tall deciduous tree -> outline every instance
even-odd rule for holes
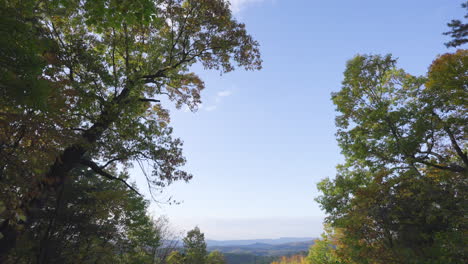
[[[336,119],[338,141],[346,160],[345,164],[339,166],[336,179],[323,181],[318,185],[323,194],[318,200],[329,215],[327,220],[334,227],[343,229],[342,244],[346,245],[338,249],[338,254],[348,257],[358,263],[463,263],[467,259],[466,242],[467,223],[464,214],[468,194],[466,190],[468,166],[466,137],[468,81],[468,54],[465,49],[452,54],[446,54],[437,58],[430,67],[427,77],[415,77],[396,67],[396,61],[390,56],[357,56],[348,62],[342,89],[332,96],[339,113]]]
[[[164,97],[174,102],[178,108],[185,104],[194,111],[200,102],[200,92],[204,87],[203,81],[189,68],[197,62],[206,68],[228,72],[234,70],[235,65],[251,70],[261,68],[258,44],[247,33],[244,25],[233,18],[226,0],[95,0],[91,1],[73,0],[20,1],[2,0],[1,11],[2,35],[0,93],[0,192],[3,209],[0,227],[0,260],[14,245],[20,230],[34,222],[49,199],[62,189],[66,180],[77,167],[84,166],[100,175],[131,188],[124,180],[108,172],[110,167],[123,169],[135,163],[152,169],[146,173],[150,189],[163,187],[177,180],[189,180],[192,176],[179,168],[186,162],[181,152],[182,141],[171,136],[172,130],[168,125],[170,115],[159,102]],[[19,30],[8,30],[14,27]]]

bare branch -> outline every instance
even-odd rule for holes
[[[105,168],[113,162],[118,161],[123,159],[121,158],[114,158],[110,160],[105,164],[99,167],[102,169],[103,169]]]
[[[460,158],[461,158],[465,165],[465,168],[468,167],[468,155],[462,151],[456,139],[449,126],[434,112],[432,112],[433,116],[435,116],[440,122],[444,124],[443,128],[444,130],[448,135],[450,139],[452,147],[453,147]]]
[[[102,169],[99,165],[92,161],[91,160],[81,159],[80,163],[90,168],[95,172],[109,179],[119,181],[123,183],[130,189],[136,193],[141,196],[141,194],[133,187],[124,180],[124,179],[116,177],[108,173]]]
[[[453,172],[457,172],[461,173],[466,172],[466,168],[463,167],[456,164],[450,164],[450,166],[444,166],[436,164],[423,160],[417,159],[416,161],[423,164],[442,170],[452,171]]]
[[[152,102],[159,103],[160,101],[160,100],[149,98],[140,98],[139,101],[144,102]]]

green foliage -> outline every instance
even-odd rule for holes
[[[186,163],[182,153],[182,140],[172,137],[169,114],[160,101],[166,97],[178,107],[185,105],[195,111],[201,102],[200,93],[204,86],[203,81],[190,69],[196,62],[208,69],[228,72],[239,66],[249,70],[261,69],[261,62],[257,42],[246,32],[245,26],[234,19],[225,0],[122,0],[57,0],[35,1],[0,0],[0,29],[2,36],[0,43],[0,123],[0,198],[6,209],[1,214],[0,263],[14,245],[23,230],[43,217],[39,214],[50,199],[55,199],[68,176],[79,177],[74,171],[84,165],[93,170],[96,174],[113,180],[116,185],[129,185],[119,176],[135,163],[148,170],[144,171],[152,193],[178,180],[189,181],[192,176],[181,168]]]
[[[464,263],[468,255],[465,248],[467,224],[462,212],[466,211],[466,178],[468,167],[466,134],[467,115],[467,54],[464,49],[453,54],[442,55],[432,63],[427,77],[414,77],[396,68],[396,61],[390,56],[357,56],[348,62],[342,89],[332,97],[339,113],[336,119],[338,141],[346,160],[345,164],[338,166],[338,174],[334,180],[326,179],[317,186],[323,194],[317,200],[329,215],[326,220],[334,227],[343,230],[337,252],[339,258],[358,263]]]
[[[208,254],[206,263],[209,264],[226,264],[226,261],[224,256],[221,252],[217,251],[213,251]]]
[[[186,236],[183,240],[184,246],[184,252],[186,260],[186,263],[197,264],[202,264],[206,263],[207,253],[206,247],[206,243],[204,238],[204,234],[200,232],[200,228],[196,227],[194,229],[188,232]]]
[[[336,243],[332,228],[328,226],[325,226],[325,232],[322,236],[322,239],[315,240],[315,244],[310,247],[309,252],[307,258],[307,264],[337,264],[342,263],[339,258],[336,254]]]
[[[41,76],[43,71],[52,55],[52,52],[57,49],[55,42],[45,36],[41,29],[37,24],[37,19],[31,11],[36,1],[8,1],[2,0],[0,11],[0,33],[2,37],[0,40],[0,55],[2,59],[0,62],[0,81],[1,85],[0,95],[5,98],[12,99],[14,104],[20,104],[42,109],[47,106],[43,103],[52,91],[51,82]]]
[[[221,252],[217,251],[213,251],[208,254],[206,247],[205,239],[203,234],[197,226],[193,229],[186,233],[188,234],[183,238],[184,248],[180,251],[174,251],[168,256],[166,260],[168,264],[225,264],[226,262],[224,256]]]
[[[151,263],[154,258],[154,253],[161,243],[161,235],[158,228],[146,213],[148,202],[121,185],[115,186],[114,182],[106,179],[100,179],[90,170],[81,170],[76,172],[72,180],[66,182],[63,189],[58,197],[48,202],[47,209],[40,212],[41,216],[23,233],[6,263],[50,263]]]

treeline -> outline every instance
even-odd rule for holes
[[[228,264],[269,264],[273,261],[277,259],[279,258],[275,256],[259,256],[254,254],[240,253],[224,253],[225,259]]]
[[[203,235],[198,228],[190,231],[180,244],[180,236],[173,231],[167,218],[163,217],[154,219],[148,215],[147,210],[149,202],[122,184],[116,186],[113,181],[105,179],[101,180],[89,171],[80,171],[73,177],[74,181],[68,181],[57,197],[48,201],[47,209],[36,222],[31,223],[32,227],[25,230],[19,238],[15,247],[10,253],[6,263],[34,263],[38,262],[51,263],[130,263],[167,264],[197,263],[224,264],[224,256],[218,252],[207,253]],[[174,256],[180,256],[180,261],[175,261]]]
[[[190,68],[196,62],[206,68],[228,73],[238,67],[253,70],[262,68],[258,44],[246,31],[244,25],[233,18],[227,1],[221,0],[0,0],[0,263],[157,263],[165,260],[163,251],[167,248],[157,220],[151,219],[146,212],[148,204],[141,196],[137,188],[129,182],[129,170],[134,166],[140,167],[147,182],[147,189],[156,201],[163,188],[176,181],[189,181],[193,176],[182,169],[186,161],[182,153],[182,141],[172,136],[169,112],[161,102],[172,103],[178,108],[184,105],[195,112],[201,102],[200,93],[205,84]]]
[[[325,179],[317,186],[323,194],[316,199],[327,213],[325,233],[311,248],[307,257],[284,258],[274,264],[368,264],[460,264],[468,262],[468,223],[466,215],[468,211],[468,143],[467,139],[468,109],[468,50],[460,49],[454,52],[437,56],[424,76],[414,76],[397,67],[397,60],[390,55],[357,55],[347,63],[341,90],[331,95],[338,114],[336,121],[338,142],[346,161],[337,167],[338,173],[334,179]],[[452,30],[446,34],[454,37],[446,46],[457,47],[467,42],[468,26],[457,19],[448,24]],[[464,3],[463,8],[468,11],[468,4]]]
[[[197,226],[196,228],[188,232],[186,236],[183,239],[183,243],[184,245],[182,249],[173,250],[167,258],[165,263],[170,264],[227,264],[224,256],[221,252],[217,251],[213,251],[208,253],[204,235]]]

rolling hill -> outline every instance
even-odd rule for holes
[[[307,251],[312,244],[315,242],[311,239],[304,241],[298,241],[286,243],[277,243],[273,244],[262,242],[258,242],[258,240],[252,240],[251,244],[235,245],[230,245],[227,243],[225,243],[229,245],[218,245],[208,244],[208,250],[210,251],[217,250],[223,253],[240,254],[249,254],[257,256],[281,256],[299,253],[300,252]]]

